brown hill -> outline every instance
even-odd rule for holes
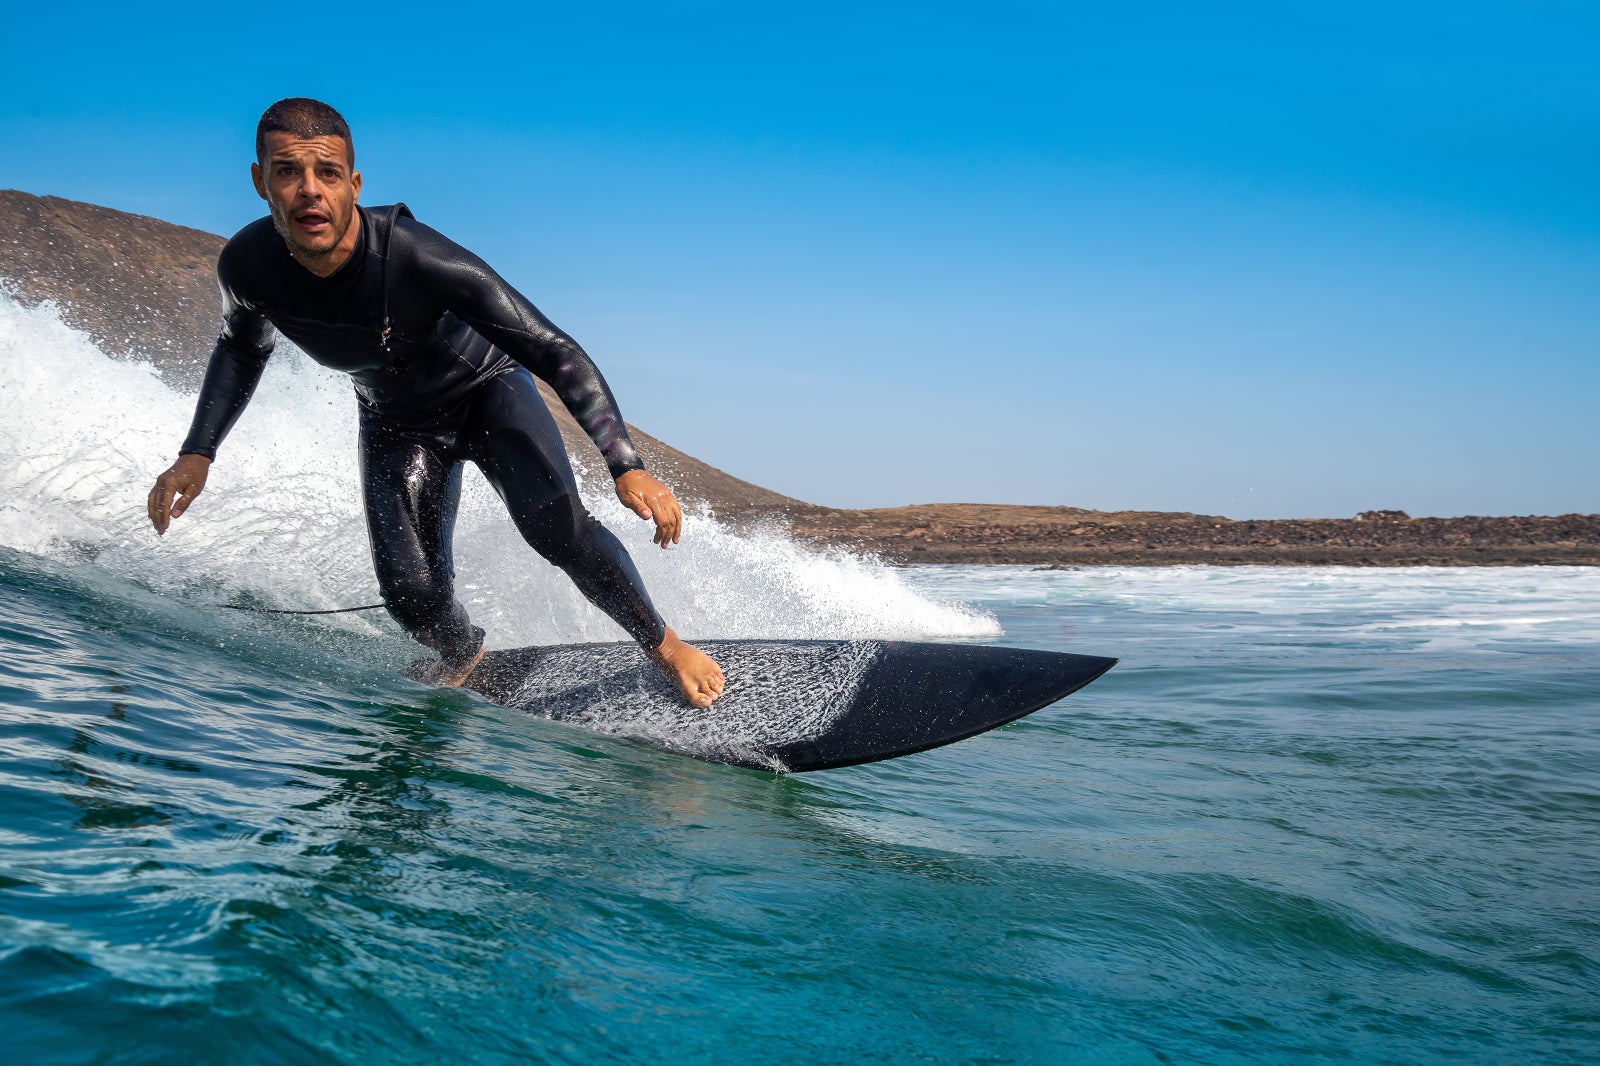
[[[785,524],[796,537],[813,543],[872,551],[891,559],[920,562],[1021,563],[1048,565],[1238,563],[1390,565],[1442,565],[1568,563],[1600,565],[1600,516],[1421,518],[1385,510],[1349,519],[1246,521],[1183,513],[1090,511],[1076,508],[946,504],[875,510],[837,510],[810,505],[730,476],[630,426],[646,462],[665,477],[686,501],[703,502],[733,524]],[[175,388],[196,387],[217,330],[214,260],[224,238],[154,219],[63,199],[0,189],[0,262],[0,276],[23,302],[56,301],[68,323],[87,332],[108,355],[146,357]],[[598,456],[569,415],[546,389],[546,399],[578,465],[600,473]]]
[[[1075,508],[943,504],[860,511],[796,510],[789,514],[793,533],[804,540],[872,551],[893,559],[934,563],[1017,563],[1056,566],[1091,565],[1453,565],[1600,564],[1600,516],[1413,518],[1399,511],[1372,511],[1349,519],[1234,520],[1218,516],[1162,512],[1100,512]]]

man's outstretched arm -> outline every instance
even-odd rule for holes
[[[177,460],[158,478],[147,499],[147,512],[158,534],[165,534],[171,520],[182,515],[204,488],[210,466],[221,443],[236,422],[253,393],[276,341],[271,323],[233,299],[224,282],[224,321],[197,399],[195,414]]]

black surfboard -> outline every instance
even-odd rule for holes
[[[633,643],[565,645],[488,652],[465,686],[497,703],[672,753],[709,761],[783,773],[835,768],[901,756],[967,738],[1036,711],[1089,684],[1117,662],[1112,658],[985,646],[861,640],[735,641],[701,642],[700,646],[722,665],[728,685],[709,710],[692,708]]]

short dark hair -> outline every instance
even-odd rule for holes
[[[347,123],[336,109],[316,99],[297,97],[282,99],[269,106],[258,121],[255,144],[258,163],[266,163],[266,138],[269,133],[281,131],[302,138],[329,136],[340,136],[347,144],[348,163],[353,169],[354,161],[353,141]]]

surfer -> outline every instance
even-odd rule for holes
[[[440,655],[419,678],[444,687],[463,684],[483,655],[483,631],[472,624],[453,591],[452,537],[464,461],[474,461],[501,498],[523,537],[646,650],[696,707],[708,707],[724,688],[723,672],[707,655],[678,638],[654,608],[627,550],[583,507],[560,435],[534,384],[535,374],[550,385],[604,457],[622,504],[656,525],[652,541],[664,548],[680,541],[683,513],[671,490],[643,467],[608,386],[585,351],[477,257],[413,218],[403,205],[373,211],[356,204],[361,186],[349,128],[337,111],[320,101],[293,97],[271,105],[258,122],[252,181],[271,213],[241,230],[226,244],[217,261],[224,320],[179,457],[150,490],[147,513],[159,535],[201,495],[218,447],[249,401],[280,331],[319,363],[351,374],[359,401],[362,490],[372,555],[384,606],[408,634]]]

